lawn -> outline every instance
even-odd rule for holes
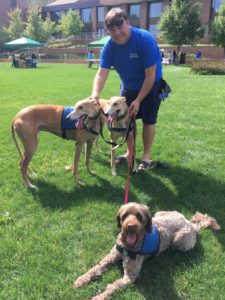
[[[47,133],[41,133],[39,137],[39,148],[30,165],[39,175],[31,181],[40,188],[36,191],[28,191],[23,183],[18,165],[18,154],[11,137],[11,122],[17,111],[28,105],[44,103],[69,106],[90,95],[95,70],[88,70],[86,65],[54,64],[39,64],[37,69],[12,69],[9,63],[0,63],[0,116],[1,124],[0,137],[1,141],[0,154],[1,171],[0,176],[1,199],[0,212],[0,299],[7,300],[71,299],[84,300],[103,290],[107,284],[120,277],[122,273],[121,265],[114,266],[98,280],[81,289],[76,290],[72,289],[73,280],[85,272],[107,254],[113,245],[118,231],[116,227],[116,213],[123,201],[127,171],[126,165],[118,167],[118,176],[111,177],[109,146],[100,138],[101,154],[94,146],[91,158],[91,166],[98,174],[92,177],[87,173],[83,163],[84,155],[82,155],[79,171],[81,180],[87,184],[83,187],[74,185],[72,173],[65,173],[64,165],[72,163],[74,155],[74,143]],[[202,230],[195,249],[187,253],[182,253],[169,251],[159,256],[145,262],[140,277],[134,285],[116,293],[113,299],[137,300],[150,299],[225,299],[225,237],[224,233],[225,217],[225,138],[225,91],[224,86],[225,76],[204,76],[191,74],[189,67],[164,66],[164,74],[173,90],[169,100],[162,103],[158,118],[157,134],[152,152],[152,159],[168,162],[170,168],[166,170],[153,170],[133,175],[131,179],[129,201],[135,201],[149,205],[153,214],[160,210],[178,210],[189,218],[196,211],[207,213],[215,217],[222,227],[220,232],[214,233],[209,230]],[[119,81],[116,72],[112,71],[101,97],[108,98],[119,93]],[[141,159],[141,124],[138,120],[137,159]],[[125,145],[116,152],[122,154],[125,150]]]

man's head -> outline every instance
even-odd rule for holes
[[[125,11],[119,8],[112,8],[107,14],[105,20],[105,25],[111,37],[114,42],[121,45],[126,44],[130,36],[130,25],[127,14]]]

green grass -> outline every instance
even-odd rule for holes
[[[114,266],[98,280],[81,289],[75,290],[71,288],[75,278],[85,272],[107,254],[114,243],[117,233],[115,215],[123,201],[127,171],[126,166],[118,166],[118,177],[111,176],[109,146],[102,139],[99,143],[104,153],[99,153],[94,146],[91,158],[91,167],[97,172],[97,176],[89,176],[83,164],[83,153],[79,170],[81,180],[86,183],[85,187],[75,186],[72,174],[65,172],[64,165],[72,163],[74,155],[74,144],[70,141],[65,141],[47,133],[41,133],[39,137],[39,148],[30,165],[39,175],[31,181],[39,187],[39,191],[29,192],[23,184],[18,165],[18,154],[11,138],[11,121],[16,112],[27,105],[43,103],[71,105],[90,94],[93,80],[96,70],[88,70],[86,65],[52,64],[39,64],[38,69],[12,69],[9,63],[0,63],[0,109],[1,130],[0,163],[1,167],[0,178],[1,199],[0,212],[0,299],[8,300],[23,299],[75,299],[80,300],[89,298],[105,288],[107,284],[120,277],[122,273],[122,266]],[[196,210],[215,216],[223,228],[216,234],[208,230],[201,231],[196,247],[188,253],[168,252],[145,262],[140,277],[134,285],[116,293],[113,299],[139,300],[148,299],[225,299],[225,257],[224,253],[225,243],[224,230],[225,220],[225,158],[224,151],[225,121],[224,117],[225,107],[225,76],[204,76],[191,74],[189,68],[173,66],[165,66],[164,73],[173,90],[169,100],[162,103],[158,118],[157,134],[152,152],[152,159],[169,162],[170,168],[166,170],[150,171],[132,176],[130,189],[129,200],[148,204],[153,213],[159,210],[179,210],[189,218]],[[113,70],[101,97],[108,98],[119,93],[119,79]],[[141,124],[138,120],[137,157],[141,158]],[[125,151],[124,147],[116,151],[121,154]]]

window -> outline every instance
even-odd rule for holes
[[[17,6],[17,1],[15,0],[11,0],[11,8],[16,8]]]
[[[61,12],[51,12],[51,21],[53,21],[57,23],[61,17]]]
[[[84,8],[86,9],[82,9],[81,12],[81,18],[84,24],[85,23],[91,23],[92,21],[92,12],[91,8]]]
[[[98,28],[97,30],[97,34],[99,38],[106,36],[105,35],[105,29],[103,28]]]
[[[219,10],[222,5],[223,3],[224,5],[225,1],[223,0],[213,0],[213,9],[217,12]]]
[[[159,31],[156,24],[150,24],[149,27],[149,31],[155,36],[157,36],[159,32]]]
[[[132,5],[130,5],[130,8],[129,13],[131,20],[132,18],[139,19],[140,19],[140,5],[136,4]]]
[[[104,8],[102,5],[101,7],[97,7],[97,22],[104,22]]]
[[[149,3],[149,18],[157,18],[161,16],[162,8],[162,1],[158,2],[155,2]]]

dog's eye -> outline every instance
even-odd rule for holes
[[[118,103],[116,102],[112,105],[117,106],[118,106]]]
[[[122,214],[121,220],[123,221],[127,218],[128,214],[126,212],[123,216]]]
[[[81,105],[80,104],[79,109],[83,109],[83,106]]]
[[[141,222],[142,222],[143,219],[141,214],[139,213],[138,212],[136,216],[140,223]]]

